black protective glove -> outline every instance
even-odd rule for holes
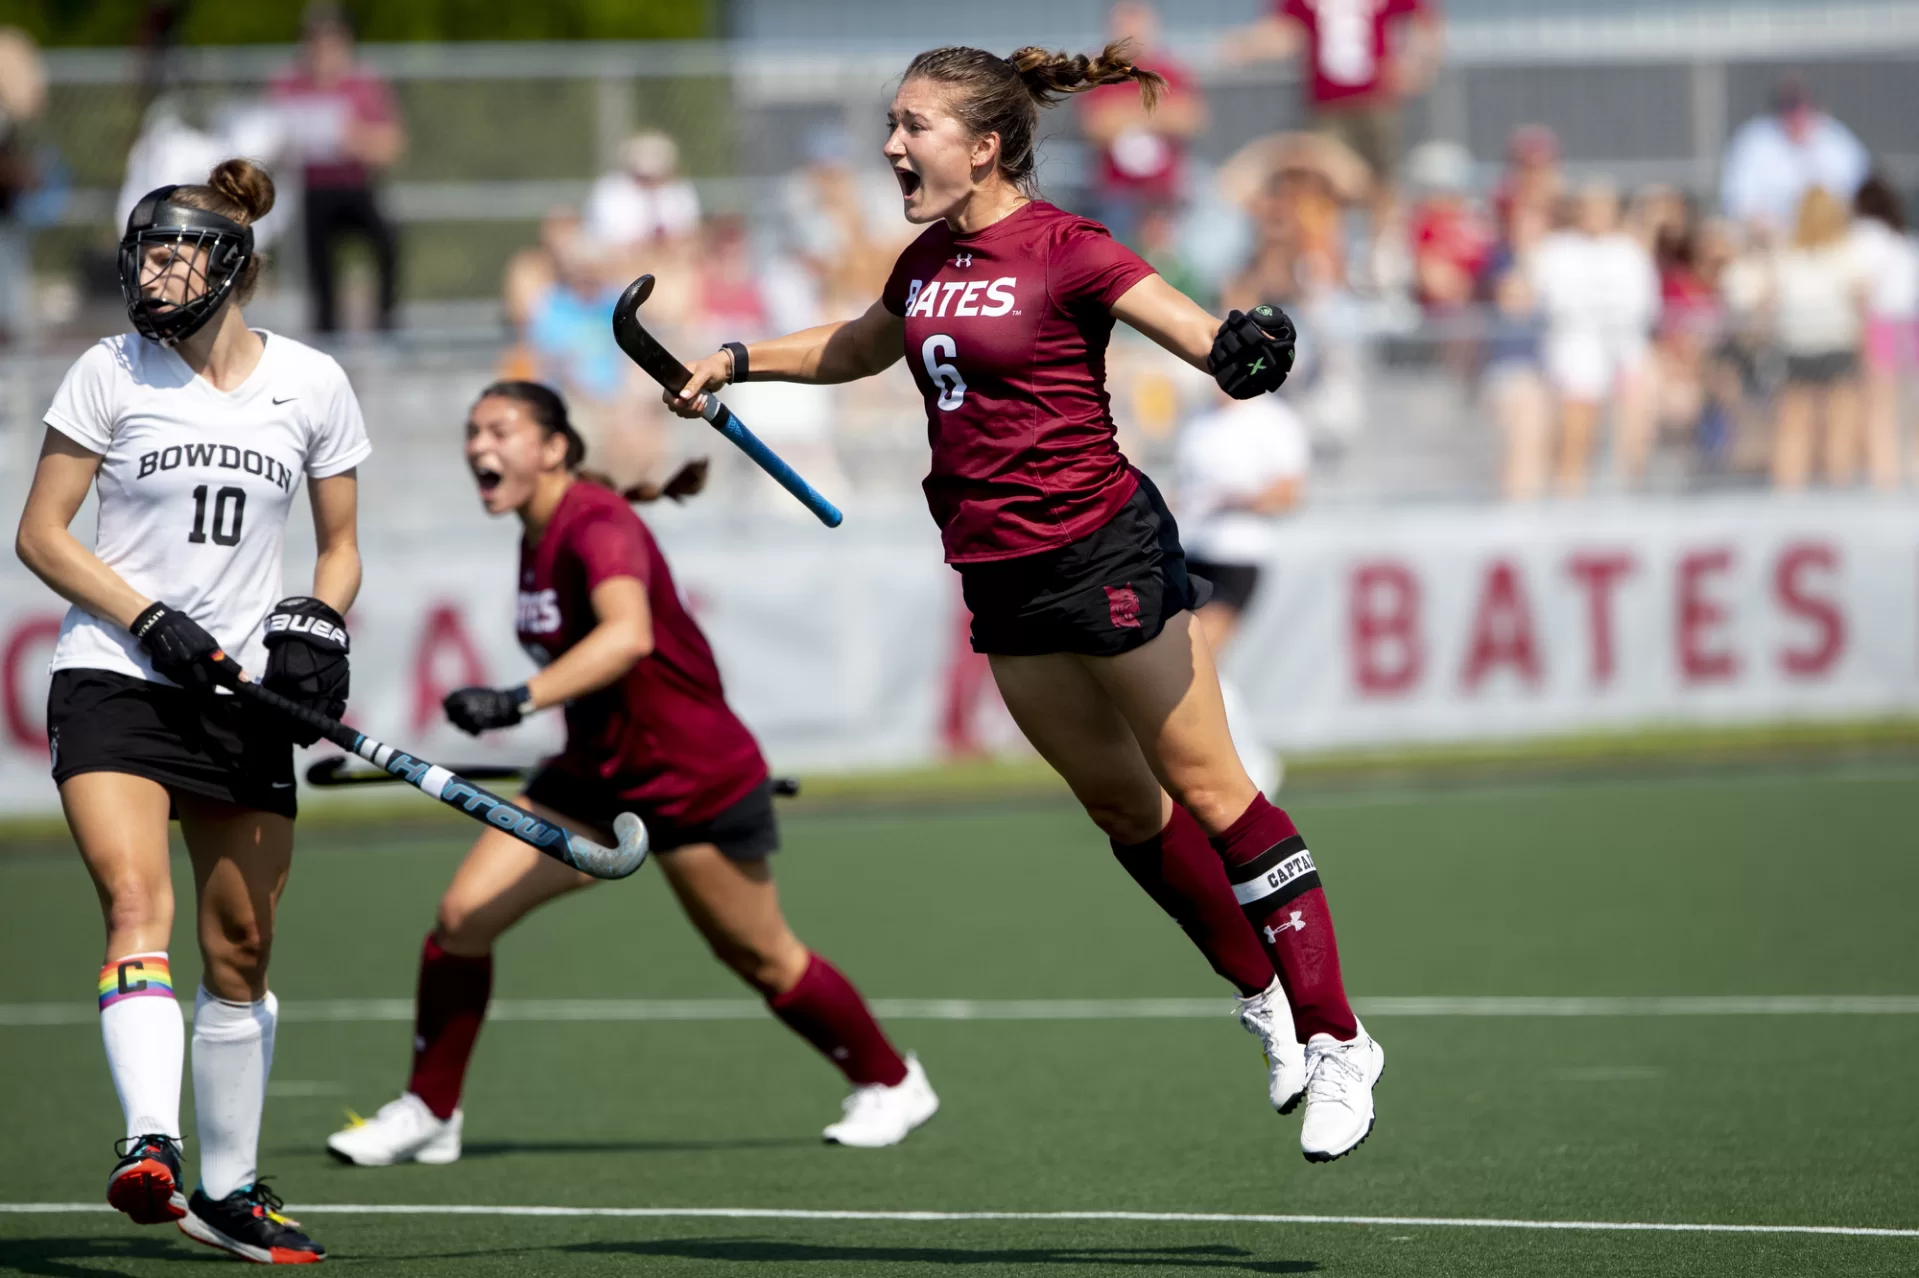
[[[1283,383],[1293,367],[1297,332],[1289,318],[1277,307],[1261,303],[1249,313],[1232,310],[1216,336],[1207,364],[1220,388],[1233,398],[1241,401],[1274,391]]]
[[[522,721],[524,705],[531,699],[527,686],[523,684],[510,690],[472,686],[451,692],[443,699],[443,707],[450,721],[467,734],[477,736],[484,731],[515,726]]]
[[[281,600],[266,617],[264,643],[269,653],[262,686],[329,718],[339,720],[345,712],[350,688],[349,660],[350,642],[343,618],[329,604],[312,597],[296,596]],[[310,746],[320,739],[319,731],[289,719],[279,721],[295,745]]]
[[[187,614],[160,603],[154,603],[140,613],[128,628],[146,652],[156,672],[191,691],[204,692],[231,681],[214,660],[223,654],[219,642]]]

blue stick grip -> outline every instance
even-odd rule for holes
[[[819,493],[751,431],[720,400],[708,394],[702,414],[714,427],[813,513],[828,527],[838,527],[843,521],[843,514],[834,504]]]

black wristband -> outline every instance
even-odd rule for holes
[[[735,341],[723,343],[721,348],[729,353],[732,361],[732,372],[731,381],[735,383],[746,382],[749,374],[749,364],[747,348],[743,343]]]

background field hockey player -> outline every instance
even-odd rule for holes
[[[900,257],[880,299],[861,317],[750,345],[731,343],[696,364],[673,409],[696,416],[707,392],[752,377],[830,384],[878,374],[905,356],[924,400],[933,462],[923,488],[973,615],[972,646],[988,656],[1003,700],[1029,741],[1066,780],[1123,863],[1242,993],[1242,1018],[1268,1051],[1271,1100],[1285,1113],[1304,1091],[1303,1154],[1314,1162],[1347,1154],[1370,1132],[1383,1053],[1355,1018],[1343,991],[1334,933],[1313,857],[1290,818],[1258,792],[1234,753],[1210,650],[1192,617],[1207,589],[1189,576],[1175,525],[1155,485],[1120,455],[1104,383],[1105,355],[1115,318],[1126,322],[1245,399],[1277,389],[1292,365],[1293,326],[1270,305],[1218,321],[1096,224],[1036,198],[1033,161],[1038,106],[1102,84],[1137,81],[1149,104],[1160,82],[1114,43],[1093,59],[1025,47],[1007,58],[964,46],[935,49],[914,58],[892,103],[884,152],[896,173],[908,221],[932,225]]]
[[[608,838],[615,814],[632,810],[646,822],[663,875],[716,956],[765,998],[774,1014],[831,1060],[854,1087],[840,1120],[824,1129],[828,1142],[858,1146],[895,1145],[934,1114],[939,1104],[918,1061],[895,1051],[846,976],[795,938],[780,909],[768,859],[780,844],[767,768],[752,734],[729,708],[708,642],[683,605],[658,544],[626,501],[663,495],[652,491],[623,494],[578,471],[586,450],[559,394],[538,383],[506,380],[483,390],[467,420],[466,458],[489,515],[517,514],[525,530],[518,572],[517,638],[542,669],[517,688],[461,688],[444,699],[449,719],[468,734],[509,727],[538,710],[565,705],[566,746],[530,780],[521,804],[543,817],[595,838]],[[501,831],[481,835],[447,889],[420,958],[413,1067],[405,1092],[374,1115],[329,1137],[328,1149],[342,1161],[364,1165],[453,1162],[461,1152],[463,1080],[490,997],[494,943],[540,904],[599,881],[548,858]],[[704,482],[703,462],[666,484],[664,495],[689,496]]]
[[[359,590],[355,468],[370,452],[358,402],[333,359],[283,336],[248,328],[240,310],[261,269],[250,226],[274,205],[273,182],[249,161],[227,160],[202,185],[161,187],[137,203],[120,244],[118,273],[135,333],[106,338],[76,361],[46,412],[47,434],[17,536],[20,559],[72,605],[60,629],[48,707],[53,772],[70,828],[99,895],[107,933],[98,997],[107,1062],[126,1117],[122,1157],[108,1179],[107,1200],[139,1224],[175,1221],[193,1238],[261,1263],[307,1263],[325,1258],[257,1176],[256,1153],[278,1012],[267,983],[276,905],[289,871],[295,804],[290,730],[246,710],[220,686],[223,652],[275,690],[337,718],[348,694],[348,635],[342,618]],[[185,1035],[168,962],[174,911],[167,849],[169,820],[178,819],[193,864],[203,977],[194,1001],[192,1065],[201,1181],[189,1198],[183,1191],[179,1107]],[[284,526],[300,481],[312,501],[318,552],[311,595],[280,599]],[[98,532],[92,551],[73,538],[68,526],[97,482]]]

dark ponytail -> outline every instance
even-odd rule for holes
[[[526,380],[501,380],[484,387],[477,399],[499,397],[521,404],[547,437],[563,435],[567,444],[564,465],[580,479],[613,490],[628,502],[653,502],[664,496],[680,502],[704,489],[709,467],[708,459],[700,458],[687,462],[662,485],[642,483],[622,490],[604,473],[581,468],[587,451],[585,441],[571,421],[564,400],[556,391],[542,383]]]
[[[1007,180],[1028,195],[1036,194],[1034,182],[1037,109],[1068,95],[1109,84],[1135,82],[1148,109],[1156,103],[1165,78],[1134,64],[1129,41],[1115,41],[1093,56],[1065,54],[1029,45],[1005,59],[976,48],[953,46],[926,51],[912,59],[904,79],[922,78],[951,87],[951,112],[975,138],[997,133],[1000,139],[999,168]]]

